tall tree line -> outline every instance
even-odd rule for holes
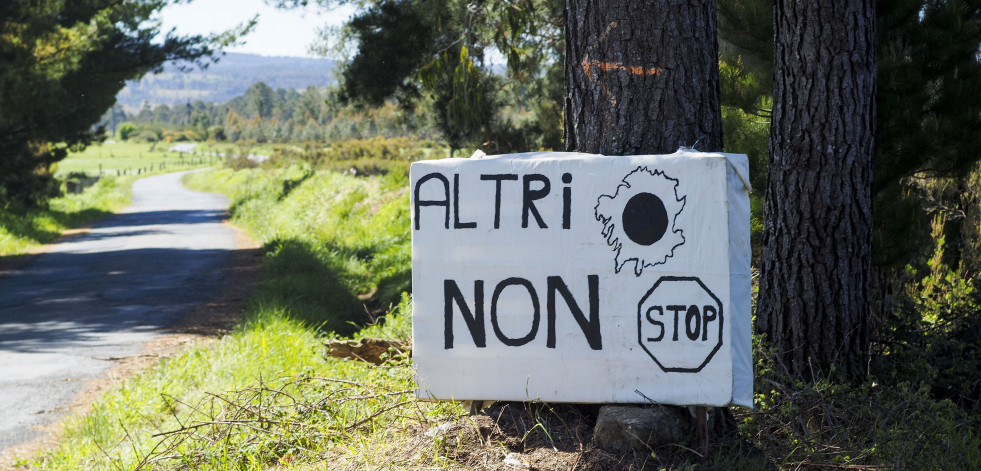
[[[467,2],[456,0],[386,0],[363,2],[340,0],[269,0],[274,4],[288,8],[313,2],[327,9],[346,4],[353,4],[359,7],[349,23],[341,29],[340,44],[354,53],[340,73],[344,101],[372,106],[390,98],[404,108],[424,107],[430,110],[441,133],[452,147],[479,146],[492,153],[526,149],[556,149],[562,146],[564,23],[563,3],[559,0],[522,0],[495,2]]]
[[[435,137],[431,122],[424,114],[400,111],[393,104],[383,102],[373,107],[355,107],[341,104],[336,91],[311,86],[299,91],[294,89],[273,88],[261,81],[249,86],[245,93],[225,103],[214,103],[197,100],[173,106],[162,104],[154,106],[146,104],[138,111],[128,113],[118,105],[104,115],[103,119],[109,129],[118,131],[118,126],[125,124],[126,133],[114,132],[119,138],[145,141],[178,140],[230,142],[249,141],[256,143],[312,143],[379,136],[390,137],[404,136]]]

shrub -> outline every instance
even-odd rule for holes
[[[326,147],[316,147],[309,143],[302,147],[280,147],[275,150],[271,160],[274,165],[284,166],[299,161],[305,162],[319,169],[329,170],[356,175],[380,175],[392,172],[408,173],[408,169],[411,162],[428,158],[444,157],[443,149],[437,146],[427,148],[414,138],[398,137],[394,138],[375,137],[367,139],[354,139],[334,142]]]
[[[925,266],[918,269],[912,266],[907,267],[907,282],[897,297],[892,315],[886,318],[881,341],[881,352],[873,363],[874,372],[895,382],[908,382],[925,385],[937,399],[948,399],[968,411],[978,411],[981,400],[981,334],[981,286],[964,261],[959,261],[956,268],[948,266],[946,238],[943,234],[946,218],[942,215],[935,217],[933,225],[933,251]]]
[[[117,131],[118,138],[122,141],[127,141],[137,130],[136,125],[131,122],[126,121],[122,123],[118,126]]]
[[[160,135],[156,131],[149,129],[144,129],[138,133],[134,136],[134,140],[146,142],[156,142],[160,140]]]
[[[937,399],[931,394],[929,385],[909,382],[893,382],[888,378],[871,379],[858,386],[835,384],[824,381],[812,385],[795,382],[782,373],[779,365],[769,353],[757,347],[755,411],[737,410],[740,435],[764,454],[779,469],[827,468],[854,469],[876,469],[881,468],[913,470],[958,469],[981,469],[981,437],[978,433],[979,421],[949,400]]]

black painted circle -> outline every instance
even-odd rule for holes
[[[625,233],[635,244],[646,246],[652,245],[661,239],[667,230],[668,218],[664,204],[658,196],[650,193],[639,193],[630,198],[624,208],[622,216],[622,226]]]

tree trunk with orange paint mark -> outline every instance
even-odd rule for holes
[[[671,153],[683,146],[706,151],[721,151],[723,142],[720,106],[715,0],[660,1],[622,0],[599,2],[580,0],[566,0],[566,66],[565,141],[567,150],[612,155]]]
[[[636,0],[615,0],[600,2],[580,0],[566,0],[566,57],[565,146],[567,150],[608,155],[635,155],[673,153],[680,147],[692,147],[704,151],[721,151],[724,145],[721,118],[715,0],[652,1]],[[714,408],[710,414],[711,429],[720,436],[733,428],[734,422],[726,408]]]

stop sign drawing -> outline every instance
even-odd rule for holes
[[[697,373],[710,362],[715,354],[722,347],[724,322],[723,305],[717,296],[697,277],[662,276],[654,284],[638,304],[638,338],[640,345],[664,372]]]

